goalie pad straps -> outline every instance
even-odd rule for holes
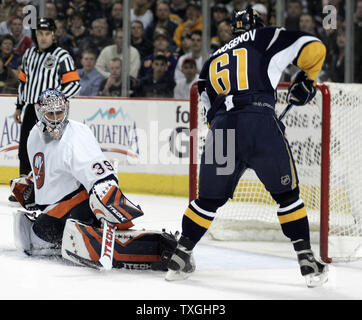
[[[135,205],[126,198],[114,180],[107,180],[95,184],[91,191],[89,200],[91,209],[99,221],[100,220],[104,219],[112,224],[116,224],[118,229],[126,229],[133,225],[131,220],[143,215],[143,212],[139,205]]]
[[[115,238],[112,268],[120,268],[144,270],[149,269],[167,271],[167,264],[176,247],[177,243],[176,238],[172,235],[168,233],[160,231],[134,230],[115,230]],[[103,268],[100,263],[103,229],[87,225],[73,219],[68,219],[65,226],[62,242],[62,257],[77,264],[99,269]]]

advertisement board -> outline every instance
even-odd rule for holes
[[[71,99],[70,106],[70,119],[85,123],[93,132],[103,151],[117,168],[119,173],[132,174],[188,176],[188,142],[189,102],[185,100],[173,100],[101,98],[78,98]],[[20,134],[20,125],[14,122],[13,115],[15,108],[16,96],[0,96],[2,111],[0,115],[0,167],[3,178],[8,179],[5,173],[9,172],[9,168],[17,169],[19,164],[18,155],[18,146]]]

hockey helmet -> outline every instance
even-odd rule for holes
[[[257,11],[253,10],[251,6],[248,6],[246,10],[240,11],[234,11],[232,15],[231,27],[233,34],[245,33],[246,32],[252,29],[261,28],[259,27],[264,27],[264,23],[261,17]]]
[[[41,93],[36,108],[36,114],[39,120],[45,127],[44,132],[47,132],[50,137],[54,139],[60,139],[68,122],[69,110],[69,102],[66,98],[63,93],[55,89],[47,89]]]
[[[39,18],[37,22],[37,25],[36,30],[49,30],[55,32],[56,30],[56,25],[54,20],[50,18]]]

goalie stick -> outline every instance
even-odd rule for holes
[[[115,235],[116,227],[104,220],[103,229],[102,243],[101,254],[99,261],[105,270],[110,270],[112,269],[113,261],[114,245],[115,241]]]

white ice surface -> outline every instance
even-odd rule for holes
[[[135,271],[115,269],[108,272],[75,266],[60,259],[39,258],[29,257],[16,250],[13,237],[13,213],[18,208],[9,206],[7,199],[9,195],[9,188],[2,186],[0,190],[0,300],[19,299],[77,299],[156,300],[271,300],[358,299],[362,299],[362,262],[331,264],[328,284],[319,288],[307,288],[299,270],[292,247],[289,243],[241,242],[222,242],[203,239],[194,250],[197,267],[196,271],[189,279],[179,282],[168,282],[164,280],[165,272],[145,271]],[[160,229],[165,228],[170,231],[180,230],[182,215],[188,203],[187,199],[161,196],[129,194],[129,200],[140,204],[145,213],[144,217],[139,218],[134,222],[137,228]]]

